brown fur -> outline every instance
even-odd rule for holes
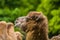
[[[4,21],[0,21],[0,40],[11,40],[11,39],[7,32],[7,23]]]
[[[13,23],[7,23],[4,21],[0,21],[0,40],[22,40],[22,35],[18,32],[14,32],[14,27]]]
[[[19,26],[27,33],[26,36],[26,40],[48,40],[48,21],[45,15],[42,14],[44,13],[38,12],[32,11],[31,13],[30,11],[26,17],[26,20],[22,26]]]
[[[13,39],[11,40],[22,40],[22,34],[19,32],[14,32],[14,24],[12,23],[7,23],[8,27],[7,26],[7,31],[8,35]]]
[[[16,35],[14,31],[14,27],[13,23],[7,23],[8,27],[7,28],[7,32],[9,36],[10,36],[12,40],[17,40],[17,39]]]
[[[6,40],[7,32],[6,33],[7,29],[6,31],[7,26],[5,21],[1,21],[0,24],[0,40]]]
[[[24,36],[19,32],[15,32],[17,37],[17,40],[22,40],[22,36]]]

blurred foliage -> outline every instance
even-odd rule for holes
[[[54,35],[60,34],[60,0],[0,0],[0,21],[4,20],[5,21],[10,22],[8,21],[14,22],[16,19],[17,18],[21,16],[23,16],[28,15],[26,14],[30,11],[40,11],[38,12],[42,11],[48,18],[49,24],[49,35],[50,37]],[[16,28],[15,30],[17,30]]]

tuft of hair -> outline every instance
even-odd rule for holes
[[[56,36],[54,36],[49,40],[60,40],[60,34]]]
[[[7,23],[4,21],[0,21],[0,29],[3,28],[7,27]]]
[[[12,40],[17,40],[17,39],[14,29],[14,24],[10,22],[8,22],[7,25],[7,32],[9,36],[10,36]]]
[[[15,32],[17,37],[17,40],[22,40],[22,36],[24,36],[19,32]]]

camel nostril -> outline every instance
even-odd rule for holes
[[[17,21],[16,23],[18,23]]]

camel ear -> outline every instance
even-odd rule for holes
[[[40,16],[37,16],[36,19],[37,22],[40,18]]]
[[[28,16],[26,17],[27,21],[30,20],[39,21],[40,19],[40,15],[41,17],[40,13],[39,16],[37,13],[36,15]]]
[[[42,20],[43,17],[41,16],[43,15],[42,12],[36,12],[32,11],[34,12],[29,12],[29,14],[27,16],[28,19],[31,20],[38,21]]]
[[[43,17],[41,13],[40,15],[34,16],[36,17],[35,21],[36,19],[36,22],[43,21]]]

